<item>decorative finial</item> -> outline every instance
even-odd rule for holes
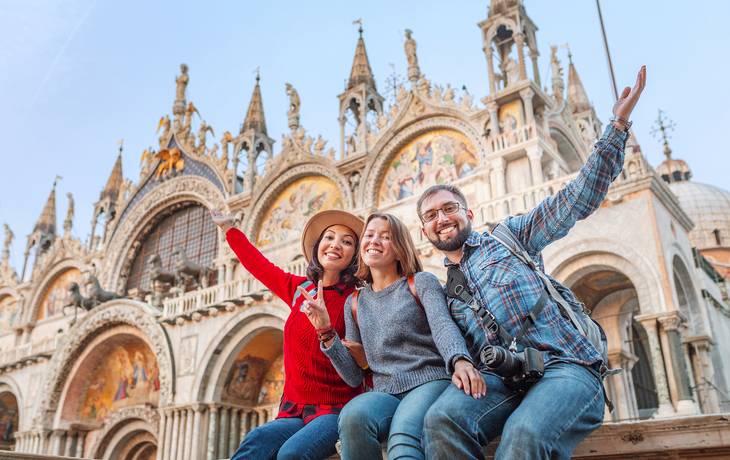
[[[652,128],[651,132],[654,137],[660,132],[662,137],[659,141],[664,143],[665,148],[663,153],[667,156],[668,160],[671,157],[672,150],[669,148],[668,141],[671,137],[667,131],[669,130],[673,131],[676,125],[672,120],[668,120],[667,118],[662,116],[664,112],[660,108],[658,111],[658,117],[656,121],[656,126]]]
[[[353,21],[353,24],[359,24],[359,30],[360,38],[362,38],[363,29],[362,28],[362,21],[363,20],[359,19],[355,21]]]
[[[260,67],[256,67],[258,68],[254,70],[254,73],[256,73],[256,86],[259,86],[260,74]]]
[[[123,148],[123,139],[118,142],[119,146],[120,144],[119,151],[119,155],[121,156]],[[158,130],[159,132],[159,129]]]
[[[567,49],[568,53],[569,63],[572,64],[572,55],[569,48],[569,46],[566,42],[566,44],[562,46],[562,47]]]
[[[55,179],[54,180],[53,187],[54,191],[57,183],[57,180],[62,179],[63,179],[60,175],[56,175]]]

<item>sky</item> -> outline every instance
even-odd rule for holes
[[[385,92],[385,80],[392,72],[407,75],[407,62],[403,47],[405,28],[413,30],[421,72],[436,85],[466,86],[477,101],[490,93],[479,23],[487,18],[488,1],[287,1],[223,1],[0,0],[0,139],[0,223],[7,223],[16,235],[11,251],[11,263],[20,272],[26,242],[45,205],[56,175],[64,177],[57,184],[57,231],[61,234],[68,204],[66,193],[73,193],[75,201],[74,235],[85,241],[90,231],[93,208],[117,158],[120,139],[124,139],[123,168],[125,177],[138,183],[141,154],[148,147],[158,148],[156,131],[161,117],[171,113],[181,62],[190,66],[187,99],[196,105],[201,116],[193,120],[194,133],[202,120],[215,129],[215,140],[209,133],[207,144],[210,149],[226,130],[235,135],[244,119],[255,83],[255,69],[260,69],[262,95],[269,136],[275,140],[274,153],[280,153],[282,134],[288,133],[286,83],[294,85],[301,99],[300,123],[315,140],[318,134],[329,141],[326,147],[339,150],[338,98],[351,71],[358,35],[354,20],[362,19],[367,52],[380,94]],[[667,0],[604,0],[601,5],[618,88],[633,85],[640,65],[648,65],[647,87],[632,117],[635,135],[650,164],[656,167],[665,159],[661,142],[650,134],[660,108],[676,125],[669,142],[675,158],[685,159],[693,170],[693,180],[729,189],[730,158],[726,134],[730,121],[730,87],[727,83],[730,3],[724,0],[671,1]],[[567,42],[578,74],[599,118],[606,124],[614,101],[595,3],[591,0],[524,0],[527,13],[538,27],[539,69],[544,84],[549,74],[550,45],[556,45],[567,79]]]

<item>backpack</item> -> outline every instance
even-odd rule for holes
[[[419,306],[425,313],[425,309],[420,300],[416,291],[415,286],[415,282],[414,275],[408,276],[408,286],[411,293],[414,297],[416,301]],[[359,326],[357,318],[357,298],[360,291],[358,290],[353,292],[351,300],[351,307],[355,324]]]
[[[608,361],[607,352],[607,338],[600,324],[592,318],[581,304],[567,302],[564,297],[559,291],[570,293],[569,289],[561,284],[553,281],[541,270],[537,262],[531,258],[521,243],[508,227],[504,223],[500,223],[491,231],[491,236],[506,247],[519,259],[533,270],[541,279],[547,292],[559,306],[573,325],[591,344],[601,355],[603,363],[599,371],[602,379],[609,375],[614,375],[622,372],[622,368],[614,369],[609,369],[607,365]],[[604,387],[604,395],[609,411],[613,411],[613,403],[608,399]]]

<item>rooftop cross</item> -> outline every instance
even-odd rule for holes
[[[660,141],[661,143],[662,139],[665,147],[664,153],[669,159],[672,152],[668,145],[668,139],[672,139],[671,138],[667,131],[669,130],[674,131],[675,124],[672,120],[668,120],[667,118],[662,116],[664,112],[660,108],[658,111],[658,117],[656,121],[656,126],[652,128],[651,132],[654,137],[661,131],[662,138]]]

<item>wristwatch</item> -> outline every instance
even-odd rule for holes
[[[617,122],[622,124],[626,127],[623,131],[628,133],[633,123],[633,122],[629,121],[624,118],[617,115],[613,115],[609,120],[615,128],[620,129],[620,126],[612,122]]]

